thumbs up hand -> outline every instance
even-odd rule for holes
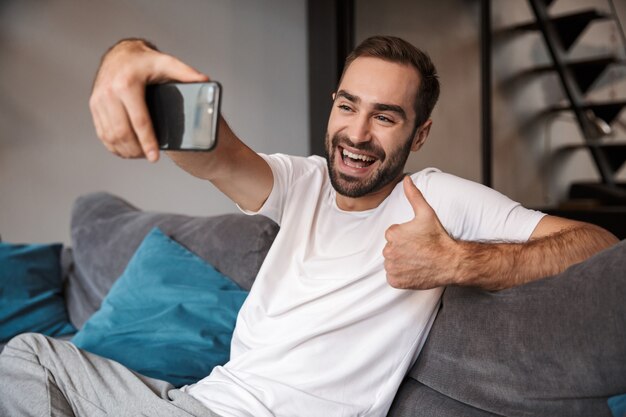
[[[407,223],[391,225],[385,233],[386,245],[383,250],[384,266],[387,273],[387,280],[392,287],[406,289],[428,289],[454,283],[456,265],[458,265],[459,255],[458,246],[455,240],[448,235],[431,206],[426,201],[409,176],[406,176],[403,181],[404,192],[413,209],[415,217]]]

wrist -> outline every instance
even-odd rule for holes
[[[458,240],[453,240],[454,243],[452,252],[453,254],[451,261],[453,273],[450,285],[461,286],[466,286],[471,282],[473,278],[472,274],[475,273],[476,268],[472,266],[474,259],[472,255],[472,243]]]

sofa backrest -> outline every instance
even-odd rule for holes
[[[153,227],[157,226],[166,234],[204,259],[243,288],[249,290],[264,259],[279,229],[277,224],[263,216],[249,216],[242,214],[230,214],[207,217],[194,217],[176,214],[145,212],[133,206],[124,200],[108,193],[95,193],[78,198],[73,207],[71,220],[72,254],[73,263],[67,278],[65,292],[70,320],[78,329],[98,309],[102,300],[116,280],[120,276],[142,240]]]

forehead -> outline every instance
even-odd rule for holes
[[[391,104],[399,105],[406,109],[408,114],[412,114],[413,105],[419,84],[420,78],[417,70],[409,65],[390,62],[378,58],[368,57],[359,57],[354,60],[345,71],[339,89],[359,97],[363,102]]]

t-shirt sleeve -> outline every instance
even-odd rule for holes
[[[525,208],[521,204],[486,186],[432,169],[424,171],[422,175],[413,178],[415,183],[423,192],[425,198],[436,212],[444,228],[456,239],[472,241],[496,241],[523,242],[528,240],[537,225],[545,214],[538,211]]]
[[[260,209],[255,212],[239,208],[244,214],[253,215],[261,214],[271,219],[280,225],[284,209],[293,185],[296,181],[304,176],[313,169],[315,164],[308,158],[291,156],[283,154],[275,154],[269,155],[258,153],[267,162],[271,169],[273,176],[273,186],[269,196]]]
[[[270,194],[262,206],[258,211],[254,211],[246,210],[238,206],[241,212],[248,215],[263,215],[280,224],[284,205],[286,191],[289,186],[289,180],[292,169],[290,161],[286,156],[277,154],[269,155],[259,153],[260,156],[267,162],[271,169],[273,176],[273,186]]]

